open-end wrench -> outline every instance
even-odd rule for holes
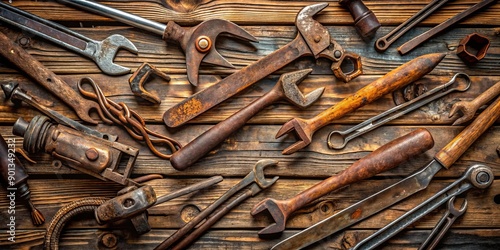
[[[324,88],[319,88],[304,96],[299,89],[297,85],[313,70],[310,69],[303,70],[287,73],[282,75],[276,84],[273,89],[260,98],[253,102],[249,105],[213,127],[202,134],[173,154],[170,160],[173,167],[178,170],[183,170],[192,165],[201,158],[222,142],[234,132],[240,128],[256,114],[266,107],[281,99],[285,99],[297,106],[303,108],[310,106],[314,102],[322,95]]]
[[[56,0],[59,2],[74,6],[115,19],[132,26],[137,27],[162,36],[163,40],[172,40],[178,42],[186,55],[187,74],[189,82],[195,86],[198,84],[198,72],[201,62],[208,63],[214,65],[232,68],[234,66],[221,56],[215,48],[215,44],[217,36],[222,33],[226,33],[234,37],[247,41],[257,42],[257,39],[240,27],[230,21],[219,19],[213,19],[207,20],[192,28],[183,28],[171,20],[166,25],[156,22],[94,2],[86,0]]]
[[[453,203],[453,198],[465,192],[474,187],[476,188],[483,189],[488,188],[493,183],[494,175],[491,169],[484,165],[474,165],[469,167],[462,177],[440,191],[428,199],[373,234],[356,244],[351,250],[369,249],[373,249],[381,244],[421,218],[445,203],[449,202]],[[461,209],[456,213],[459,214],[465,212],[465,209]],[[446,231],[445,229],[442,233],[443,235]],[[453,204],[450,206],[454,209]],[[448,228],[452,225],[449,223]]]
[[[85,99],[60,78],[23,49],[10,40],[6,35],[0,32],[0,54],[15,65],[41,85],[52,93],[69,106],[75,111],[79,118],[86,122],[93,124],[99,123],[89,115],[91,110],[95,110],[101,118],[104,117],[98,104],[90,100]]]
[[[399,105],[392,108],[355,126],[347,130],[341,131],[336,130],[329,133],[327,140],[328,148],[337,149],[343,149],[349,141],[355,138],[371,131],[381,126],[386,123],[415,110],[454,91],[458,91],[462,92],[468,90],[471,84],[469,76],[463,73],[456,73],[450,81],[431,90],[423,94],[412,100]],[[462,78],[465,82],[463,85],[457,78]],[[453,85],[456,85],[452,88],[449,88]]]
[[[418,129],[408,134],[398,138],[386,144],[364,157],[357,161],[340,173],[318,183],[288,200],[278,200],[267,198],[255,205],[251,212],[253,216],[267,210],[274,219],[275,223],[259,231],[259,235],[270,235],[280,233],[285,229],[286,221],[289,215],[316,199],[339,188],[373,176],[381,172],[394,168],[403,162],[428,150],[433,147],[434,143],[432,136],[426,129]]]
[[[456,196],[452,196],[449,200],[447,204],[447,209],[444,215],[431,232],[427,239],[422,244],[417,250],[430,250],[434,249],[457,218],[461,216],[466,212],[468,203],[466,198],[463,202],[459,209],[455,208],[454,204]]]
[[[500,94],[500,82],[497,83],[481,94],[472,101],[461,101],[454,103],[450,111],[449,116],[450,117],[454,116],[459,110],[462,114],[462,117],[458,118],[452,125],[459,125],[467,122],[473,118],[477,110],[482,106],[486,104],[494,98]]]
[[[482,0],[469,8],[458,14],[450,18],[438,25],[431,29],[408,41],[402,45],[397,49],[400,54],[403,55],[411,51],[426,41],[438,34],[442,32],[451,26],[459,22],[463,19],[474,13],[479,10],[494,2],[498,0]]]
[[[96,130],[90,128],[59,113],[43,105],[32,96],[22,89],[21,89],[17,83],[9,82],[11,83],[2,84],[1,87],[6,97],[5,99],[8,100],[10,99],[13,103],[17,105],[21,102],[24,102],[28,104],[41,112],[56,122],[63,125],[67,126],[85,133],[91,135],[107,140],[112,141],[117,141],[117,136],[112,134],[102,133]]]
[[[409,30],[422,21],[436,10],[449,1],[450,0],[433,0],[423,8],[397,27],[390,32],[384,36],[378,39],[375,43],[375,49],[380,52],[385,51],[388,47]]]
[[[172,107],[164,113],[163,120],[168,127],[176,127],[181,125],[236,94],[263,78],[285,66],[289,63],[300,57],[313,55],[315,58],[324,57],[334,62],[331,67],[336,77],[345,82],[347,82],[361,74],[361,60],[358,55],[345,51],[330,35],[326,27],[323,26],[318,22],[311,18],[329,5],[326,3],[320,3],[304,7],[297,15],[295,23],[299,32],[294,40],[286,45],[256,62],[232,74],[215,84],[198,92]],[[343,72],[341,66],[345,59],[353,63],[353,70],[347,74]]]
[[[408,177],[364,199],[323,220],[275,245],[272,249],[296,249],[303,248],[326,237],[375,214],[392,205],[426,188],[429,184],[435,174],[444,168],[448,170],[474,142],[481,135],[500,117],[500,96],[468,126],[458,135],[435,155],[433,160],[428,163],[425,167]]]
[[[44,38],[74,52],[78,53],[93,60],[104,73],[110,75],[121,75],[129,73],[131,69],[118,65],[112,61],[121,47],[133,53],[137,53],[138,51],[134,44],[122,35],[115,34],[108,37],[102,41],[96,41],[82,35],[54,22],[49,21],[27,12],[21,10],[4,3],[0,1],[0,20],[19,28]]]
[[[278,164],[278,162],[273,160],[261,160],[257,162],[252,171],[239,182],[225,193],[217,200],[206,208],[195,217],[155,248],[156,250],[169,248],[172,244],[178,241],[205,218],[209,215],[231,197],[236,193],[241,190],[253,183],[256,183],[261,189],[265,189],[275,183],[279,177],[277,176],[270,180],[266,180],[264,173],[264,168]]]
[[[367,85],[352,95],[310,119],[305,119],[295,118],[285,123],[277,133],[276,138],[280,137],[295,130],[300,140],[284,150],[282,154],[291,154],[303,148],[311,143],[313,134],[321,128],[327,125],[332,121],[342,117],[346,114],[374,101],[383,96],[422,77],[434,69],[445,56],[445,54],[436,53],[420,56],[402,65],[388,73],[384,76]]]

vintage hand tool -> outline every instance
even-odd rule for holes
[[[298,33],[295,39],[283,47],[252,64],[232,74],[215,84],[193,95],[167,110],[163,116],[163,120],[168,127],[176,127],[181,125],[236,94],[261,79],[285,66],[299,57],[312,55],[316,58],[323,57],[333,61],[331,68],[337,78],[347,82],[361,74],[361,61],[358,55],[345,51],[330,35],[326,27],[311,18],[316,14],[328,6],[327,2],[304,7],[298,14],[295,21],[298,31]],[[345,59],[353,63],[353,70],[347,74],[343,72],[341,66]]]
[[[500,95],[500,82],[497,83],[481,94],[472,101],[461,101],[454,103],[450,111],[449,116],[450,117],[454,116],[459,110],[462,114],[462,117],[457,119],[452,125],[459,125],[465,123],[473,118],[476,112],[481,106],[485,105],[492,100],[497,96]]]
[[[446,55],[437,53],[420,56],[402,65],[388,73],[384,76],[367,85],[352,95],[344,99],[340,102],[324,111],[312,118],[307,120],[295,118],[285,123],[277,133],[276,138],[280,137],[295,130],[300,140],[281,152],[287,155],[295,152],[303,148],[311,143],[314,132],[327,125],[332,121],[342,117],[346,114],[355,110],[362,106],[372,102],[385,95],[422,77],[431,71]]]
[[[226,201],[236,193],[250,185],[252,190],[258,189],[259,190],[265,189],[275,183],[278,178],[277,176],[270,180],[265,179],[264,168],[278,164],[278,162],[273,160],[259,160],[254,167],[252,171],[239,182],[225,193],[217,200],[206,208],[195,217],[155,248],[155,250],[164,249],[170,249],[172,245],[180,240],[185,235],[219,207]],[[258,191],[251,191],[251,193],[247,192],[234,200],[228,205],[224,207],[213,215],[212,218],[220,218],[223,214],[218,213],[227,213],[231,207],[235,206],[244,199],[249,197],[249,195],[255,195]],[[198,231],[194,235],[194,237],[188,236],[181,245],[188,244],[202,233]],[[204,223],[215,223],[214,219],[207,218],[209,219]],[[179,249],[183,249],[180,245]]]
[[[447,230],[448,230],[458,217],[462,216],[466,212],[468,203],[465,198],[460,208],[458,209],[455,208],[454,204],[456,196],[452,196],[448,201],[447,205],[447,209],[444,215],[431,232],[427,239],[421,245],[418,250],[430,250],[434,249],[445,234]],[[476,184],[478,180],[474,181]]]
[[[369,38],[374,35],[381,25],[373,12],[367,8],[363,1],[359,0],[340,0],[339,4],[348,9],[352,16],[354,20],[354,24],[357,31],[363,38]]]
[[[59,236],[66,223],[72,218],[83,213],[93,212],[96,220],[99,224],[105,224],[119,220],[129,219],[132,223],[136,231],[140,235],[149,232],[151,228],[147,216],[147,209],[151,207],[167,201],[211,186],[222,181],[222,176],[215,176],[206,180],[183,188],[157,198],[153,188],[147,184],[140,187],[127,187],[119,191],[117,197],[110,199],[103,197],[90,197],[81,199],[70,203],[62,207],[55,215],[47,228],[44,245],[44,249],[58,249]]]
[[[326,194],[345,186],[373,176],[379,173],[393,168],[412,157],[420,154],[433,147],[434,143],[432,136],[426,129],[418,129],[404,136],[398,138],[386,144],[364,157],[354,163],[342,172],[316,184],[308,189],[303,191],[289,200],[277,200],[269,198],[264,199],[253,207],[251,214],[255,215],[267,210],[274,219],[275,223],[259,231],[260,236],[280,233],[285,229],[286,221],[289,215],[311,202]]]
[[[149,77],[153,74],[162,78],[167,81],[169,81],[172,79],[169,76],[158,69],[154,66],[146,62],[145,62],[135,71],[129,79],[129,84],[132,91],[134,95],[142,98],[154,104],[161,104],[161,99],[156,95],[147,91],[144,86]]]
[[[240,27],[230,21],[219,19],[213,19],[205,21],[194,27],[190,28],[185,28],[181,27],[173,21],[169,21],[166,25],[156,22],[94,2],[86,0],[56,0],[58,1],[73,6],[79,7],[88,11],[112,18],[132,26],[143,29],[156,34],[161,35],[164,40],[172,40],[178,42],[186,55],[187,74],[189,82],[195,86],[198,86],[198,72],[201,62],[208,63],[214,65],[232,68],[234,66],[221,56],[215,49],[215,44],[217,36],[222,33],[226,33],[233,37],[248,41],[256,42],[257,39]]]
[[[92,136],[59,124],[53,124],[47,116],[36,116],[28,123],[20,117],[13,126],[13,134],[24,137],[23,148],[29,153],[37,153],[43,150],[57,159],[62,161],[70,167],[95,177],[102,180],[110,180],[123,185],[139,185],[135,181],[129,178],[134,166],[139,150],[130,146]],[[126,166],[121,175],[118,171],[122,162],[126,162]],[[55,162],[54,165],[60,165],[60,162]]]
[[[351,250],[368,249],[372,249],[378,246],[401,231],[405,228],[414,223],[424,216],[436,209],[443,204],[447,202],[452,202],[450,207],[454,212],[453,202],[454,198],[459,195],[474,187],[480,189],[484,189],[488,187],[493,183],[494,175],[490,167],[482,165],[473,165],[467,169],[466,173],[459,179],[443,189],[428,199],[373,234],[356,244]],[[451,223],[448,223],[447,227],[441,228],[438,224],[436,230],[444,229],[440,232],[443,236],[454,220],[450,220]],[[466,211],[463,207],[459,210],[455,214],[460,214]]]
[[[471,65],[476,63],[484,58],[490,46],[490,40],[485,36],[481,35],[477,33],[472,33],[463,38],[459,43],[456,54],[463,61],[467,64]]]
[[[96,41],[82,35],[54,22],[49,21],[27,12],[21,10],[4,3],[0,2],[0,20],[21,29],[42,37],[67,49],[92,59],[102,71],[104,73],[110,75],[121,75],[129,73],[131,69],[118,65],[112,61],[121,47],[137,55],[138,51],[134,44],[122,35],[115,34],[108,37],[102,41]]]
[[[322,95],[324,88],[319,88],[304,96],[298,88],[298,84],[313,70],[307,69],[283,74],[272,90],[249,105],[213,127],[202,134],[178,151],[173,154],[170,160],[173,167],[178,170],[183,170],[192,165],[201,158],[222,142],[234,132],[240,128],[256,114],[266,107],[281,99],[285,99],[297,106],[303,108],[310,106],[314,102]]]
[[[342,131],[338,131],[338,130],[330,132],[327,138],[327,143],[330,149],[343,149],[349,141],[355,138],[371,131],[395,119],[421,107],[450,93],[456,91],[462,92],[468,90],[471,84],[469,76],[463,73],[456,73],[449,82],[439,86],[412,100],[399,105],[392,108],[357,125],[349,129]],[[457,78],[462,78],[465,82],[463,85]],[[453,85],[457,86],[450,88]]]
[[[0,183],[6,188],[7,192],[6,198],[8,199],[9,209],[5,212],[11,215],[14,215],[16,202],[25,204],[29,210],[31,215],[32,223],[37,226],[44,224],[45,219],[43,215],[34,205],[31,200],[31,192],[27,181],[29,177],[24,167],[16,156],[15,154],[16,150],[15,148],[14,139],[9,139],[9,143],[8,145],[4,138],[0,133]],[[10,227],[8,223],[6,227]],[[11,205],[12,201],[14,205]]]
[[[100,109],[97,103],[86,99],[81,96],[60,78],[43,65],[23,49],[14,43],[4,34],[0,31],[0,54],[15,65],[41,85],[58,97],[75,111],[79,118],[86,122],[93,124],[99,123],[91,117],[88,113],[92,110],[96,110],[100,117],[103,117]]]
[[[67,126],[85,133],[91,135],[107,140],[112,141],[116,141],[118,136],[106,133],[102,133],[96,130],[92,129],[61,114],[43,105],[34,97],[28,94],[27,92],[20,88],[18,84],[13,82],[9,82],[1,85],[1,87],[5,94],[6,100],[10,100],[16,105],[20,105],[23,101],[49,117],[56,122],[63,125]]]
[[[397,49],[400,54],[403,55],[409,52],[421,44],[426,41],[445,30],[456,23],[460,22],[463,19],[479,10],[496,1],[497,0],[483,0],[478,3],[474,5],[466,10],[456,15],[433,28],[403,44]]]
[[[500,116],[500,98],[497,98],[495,102],[479,115],[477,118],[449,143],[435,155],[433,160],[424,168],[412,175],[363,200],[358,202],[343,210],[321,221],[301,232],[275,245],[272,249],[296,249],[305,247],[364,219],[408,197],[417,192],[426,188],[436,173],[443,168],[447,169],[451,167],[479,136],[485,132]]]
[[[408,31],[418,24],[443,5],[447,3],[450,0],[433,0],[422,9],[416,13],[411,17],[390,32],[386,35],[378,39],[375,43],[375,49],[380,52],[386,51],[388,47]]]

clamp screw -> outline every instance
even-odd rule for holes
[[[209,37],[205,36],[201,36],[197,38],[196,46],[197,50],[201,52],[206,52],[210,50],[211,46],[211,41]]]
[[[321,36],[317,35],[314,37],[314,42],[319,43],[321,40]]]
[[[99,154],[97,150],[95,148],[92,148],[88,149],[85,153],[86,157],[91,161],[94,161],[98,159],[99,158]]]
[[[488,173],[481,171],[483,172],[478,173],[476,177],[476,181],[479,183],[487,183],[489,181],[489,177],[490,178]]]

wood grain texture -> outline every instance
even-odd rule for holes
[[[154,230],[138,237],[129,221],[122,221],[107,225],[97,225],[91,214],[72,221],[63,232],[61,243],[63,249],[99,248],[100,237],[111,232],[118,238],[117,249],[150,249],[154,247],[244,177],[259,159],[274,159],[280,162],[277,166],[265,170],[266,177],[281,176],[277,183],[233,209],[192,245],[191,249],[267,249],[289,236],[404,178],[429,162],[434,155],[457,136],[465,126],[450,126],[457,117],[447,117],[452,104],[461,100],[470,101],[500,80],[500,31],[499,24],[500,6],[498,2],[431,40],[407,55],[401,57],[395,49],[410,39],[474,4],[477,0],[453,0],[396,42],[384,53],[375,52],[373,43],[427,4],[431,0],[364,0],[365,4],[375,13],[382,25],[371,41],[363,41],[356,32],[351,15],[335,1],[314,18],[327,27],[332,37],[345,49],[361,55],[364,74],[346,84],[333,77],[328,60],[305,57],[293,62],[234,97],[179,128],[169,130],[162,122],[162,114],[176,103],[284,46],[296,37],[295,16],[301,8],[315,2],[285,0],[281,1],[189,0],[178,1],[168,0],[111,0],[99,2],[163,23],[173,20],[188,28],[210,18],[222,18],[235,22],[257,38],[260,43],[247,43],[225,36],[219,36],[215,44],[219,52],[237,68],[229,69],[202,64],[200,72],[200,86],[192,87],[186,79],[185,56],[177,44],[164,42],[160,37],[103,17],[62,5],[54,1],[13,1],[13,5],[66,26],[96,40],[101,40],[116,32],[128,38],[139,48],[138,56],[120,49],[114,61],[135,71],[146,60],[173,78],[169,83],[157,78],[150,79],[145,88],[159,96],[162,103],[156,107],[132,95],[128,83],[129,75],[114,77],[103,75],[93,62],[42,39],[5,25],[0,28],[11,39],[30,38],[26,50],[76,90],[76,84],[83,77],[88,76],[95,80],[111,100],[125,103],[142,115],[152,130],[168,135],[185,144],[271,89],[281,74],[299,69],[312,68],[314,72],[299,86],[304,93],[320,87],[326,87],[323,97],[306,110],[301,110],[283,101],[274,104],[260,112],[239,130],[186,171],[175,171],[168,162],[152,155],[145,145],[135,141],[121,128],[100,124],[96,127],[99,131],[117,134],[120,142],[140,149],[132,177],[155,173],[163,174],[164,178],[150,182],[157,194],[162,195],[215,175],[224,175],[224,181],[214,186],[149,209],[149,222]],[[444,60],[428,75],[417,81],[430,89],[446,82],[456,73],[461,72],[471,75],[472,85],[468,91],[453,93],[354,140],[341,150],[329,150],[325,140],[331,130],[346,129],[394,106],[392,95],[387,95],[349,114],[319,130],[308,147],[290,156],[283,156],[280,151],[295,140],[292,135],[276,140],[274,136],[283,123],[294,117],[309,119],[404,63],[427,53],[446,53]],[[20,158],[30,176],[29,182],[33,201],[48,220],[42,227],[35,227],[31,223],[27,209],[19,204],[16,208],[16,243],[8,242],[9,205],[4,188],[0,192],[0,248],[41,249],[43,242],[44,230],[58,209],[69,202],[89,196],[114,197],[121,186],[98,180],[66,167],[54,168],[49,154],[32,155],[37,165]],[[263,198],[287,199],[338,173],[386,143],[421,127],[429,129],[436,145],[428,151],[392,169],[322,196],[291,215],[283,235],[275,239],[258,239],[257,232],[272,221],[264,214],[252,218],[249,210]],[[456,161],[452,168],[438,172],[428,188],[372,217],[314,245],[309,249],[347,249],[423,201],[462,175],[468,166],[478,163],[490,166],[496,178],[500,178],[500,158],[497,153],[500,140],[500,124],[498,120]],[[491,187],[483,191],[471,190],[465,196],[469,202],[468,211],[453,226],[442,242],[442,249],[497,249],[500,245],[500,182],[496,179]],[[47,106],[73,119],[79,119],[73,111],[4,59],[0,57],[0,83],[17,82]],[[445,210],[441,207],[389,241],[382,249],[415,249],[425,239]],[[473,32],[487,36],[492,42],[486,57],[474,66],[467,66],[455,54],[460,39]],[[12,135],[12,125],[19,116],[29,120],[38,112],[25,105],[15,107],[0,94],[0,132],[6,139],[15,138],[17,149],[22,148],[23,139]]]

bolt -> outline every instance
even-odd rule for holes
[[[206,52],[210,50],[211,46],[211,41],[209,37],[205,36],[202,36],[198,37],[196,44],[195,44],[198,51],[202,52]]]
[[[86,157],[91,161],[94,161],[98,159],[99,158],[99,154],[97,150],[95,148],[92,148],[88,149],[85,153]]]
[[[334,53],[334,57],[338,59],[339,58],[342,56],[342,52],[338,50],[335,50]]]
[[[476,181],[479,183],[486,183],[488,182],[490,177],[488,173],[484,172],[479,172],[476,176]]]
[[[108,248],[114,248],[117,244],[118,240],[116,236],[112,233],[106,233],[101,237],[101,241],[102,245]]]
[[[206,49],[208,47],[209,43],[206,39],[200,39],[198,43],[199,47],[203,49]]]
[[[27,46],[29,44],[30,40],[29,38],[22,36],[24,37],[19,38],[18,43],[22,46]]]
[[[314,38],[314,42],[317,43],[319,43],[321,40],[322,39],[320,35],[316,35]]]

